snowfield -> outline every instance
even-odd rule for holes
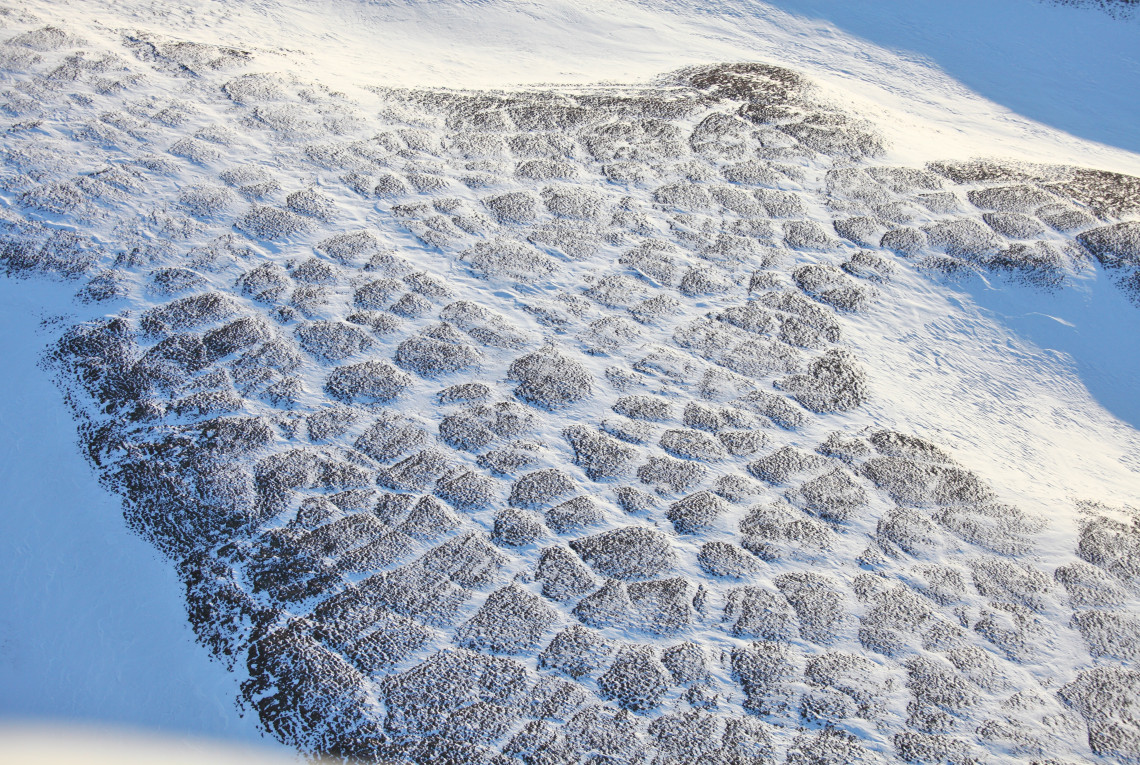
[[[152,3],[122,0],[96,4],[36,2],[0,11],[0,266],[43,307],[41,364],[59,388],[50,412],[72,415],[79,449],[135,534],[153,545],[179,580],[194,637],[231,676],[239,707],[275,740],[304,755],[409,763],[1140,762],[1140,404],[1140,171],[1134,105],[1121,84],[1135,63],[1136,24],[1085,9],[1010,2],[1011,41],[1050,40],[1077,21],[1104,36],[1065,76],[1103,75],[1106,87],[1083,100],[1067,88],[1052,114],[1032,71],[982,77],[988,95],[1018,93],[1029,119],[983,99],[930,61],[760,3]],[[905,3],[882,3],[878,42],[920,41],[973,77],[977,64],[944,38],[907,31]],[[924,18],[951,37],[969,9]]]

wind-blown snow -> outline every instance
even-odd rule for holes
[[[1128,86],[1140,76],[1136,47],[1137,25],[1084,9],[1020,0],[917,4],[903,0],[858,5],[834,0],[722,0],[712,3],[689,0],[492,0],[465,2],[339,0],[327,3],[211,3],[114,1],[98,3],[50,2],[78,24],[143,29],[277,53],[277,66],[324,72],[345,85],[367,84],[476,87],[642,81],[685,64],[755,59],[798,68],[880,124],[891,140],[892,156],[909,163],[983,155],[1103,166],[1138,173],[1135,103]]]
[[[575,762],[596,748],[622,761],[668,760],[717,740],[715,755],[966,760],[977,755],[1135,759],[1138,640],[1135,508],[1140,469],[1136,400],[1140,185],[1127,127],[1137,108],[1115,86],[1134,66],[1134,24],[1018,1],[996,14],[1017,34],[952,42],[973,5],[919,14],[930,35],[884,19],[916,12],[890,2],[855,25],[872,41],[760,3],[122,3],[29,4],[42,21],[5,15],[5,267],[17,277],[81,277],[77,299],[54,327],[48,360],[80,422],[80,444],[103,479],[126,500],[128,522],[169,556],[184,583],[197,637],[245,681],[240,696],[270,733],[302,751],[425,761],[534,756],[536,746]],[[1064,66],[1063,97],[1050,113],[1039,74],[1008,64],[1029,41],[1050,40],[1077,19],[1100,35],[1095,54]],[[683,64],[761,60],[803,72],[749,65],[676,70]],[[1095,74],[1109,84],[1083,99],[1067,84]],[[959,45],[1008,44],[985,58]],[[978,73],[1002,59],[1004,75]]]

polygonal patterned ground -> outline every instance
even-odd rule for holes
[[[315,84],[265,72],[248,52],[136,35],[108,49],[9,12],[0,49],[0,104],[4,125],[0,261],[10,276],[75,280],[78,320],[61,328],[48,357],[77,415],[81,445],[107,485],[123,497],[128,521],[179,567],[197,636],[244,678],[243,699],[273,735],[303,751],[385,762],[955,762],[1140,757],[1139,527],[1094,508],[1065,566],[1034,557],[1041,521],[995,501],[994,489],[920,435],[846,426],[875,385],[844,341],[844,317],[890,297],[897,272],[997,271],[1050,290],[1095,261],[1140,292],[1140,179],[1068,167],[933,162],[925,170],[880,165],[881,140],[860,120],[817,101],[810,83],[792,71],[752,63],[688,69],[646,86],[507,92],[378,89],[367,106]],[[1078,666],[1064,687],[1043,686],[1044,666]]]

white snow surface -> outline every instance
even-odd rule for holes
[[[150,30],[186,39],[249,47],[279,55],[274,65],[327,76],[343,87],[348,84],[479,88],[545,84],[638,83],[689,64],[719,61],[762,61],[790,66],[811,76],[835,97],[876,121],[891,139],[892,158],[910,163],[988,155],[1095,166],[1136,173],[1140,167],[1134,100],[1129,86],[1140,77],[1139,22],[1117,20],[1091,9],[1050,5],[1036,0],[848,3],[841,0],[715,0],[338,0],[310,3],[276,0],[225,2],[114,0],[95,3],[67,0],[42,5],[55,15],[83,26]]]
[[[6,496],[0,522],[0,581],[5,582],[0,634],[0,753],[6,762],[63,762],[82,754],[93,738],[108,749],[107,758],[131,751],[149,752],[149,746],[163,747],[166,756],[204,762],[213,742],[224,741],[265,750],[288,751],[260,734],[253,718],[236,714],[233,677],[198,645],[186,620],[182,585],[168,563],[150,544],[124,526],[118,497],[103,488],[75,446],[75,425],[48,373],[37,365],[46,340],[42,323],[68,310],[71,290],[47,282],[0,280],[4,332],[0,351],[7,362],[0,371],[5,404],[0,410],[0,481]],[[138,730],[163,735],[157,744],[137,742]],[[100,738],[89,730],[112,731]],[[72,739],[76,728],[88,730]],[[120,738],[119,752],[110,744]]]
[[[146,30],[182,39],[248,48],[273,54],[263,67],[314,75],[340,88],[375,85],[480,88],[645,82],[687,64],[753,60],[791,66],[824,85],[825,95],[875,123],[888,137],[888,161],[917,165],[927,161],[994,157],[1093,167],[1140,175],[1140,109],[1129,85],[1140,78],[1140,23],[1121,21],[1087,8],[1048,5],[1032,0],[916,4],[902,0],[852,7],[850,3],[816,1],[769,3],[740,0],[713,2],[506,0],[334,0],[330,2],[84,2],[28,3],[47,17],[66,19],[73,29]],[[1065,405],[1102,420],[1109,465],[1094,474],[1107,502],[1134,498],[1137,477],[1122,454],[1137,443],[1113,419],[1140,426],[1133,385],[1140,367],[1135,314],[1108,289],[1098,289],[1091,274],[1062,304],[1050,298],[1045,303],[1064,330],[1031,328],[1033,311],[1017,314],[1003,287],[996,306],[986,299],[993,285],[981,286],[981,294],[950,298],[965,312],[992,311],[965,321],[995,328],[982,347],[1011,331],[1034,359],[998,375],[1002,363],[988,362],[972,373],[992,380],[993,391],[1019,391],[1026,372],[1044,388],[1072,391]],[[1069,435],[1045,438],[1066,456],[1046,459],[1032,484],[1072,461]],[[1126,345],[1119,354],[1089,343],[1089,335]],[[1000,102],[971,91],[963,82],[977,81]],[[986,440],[973,438],[958,446],[987,450]],[[977,455],[984,465],[1006,449]],[[951,73],[938,65],[940,56],[953,61]],[[1079,470],[1063,480],[1082,486]],[[1041,116],[1035,121],[1013,111],[1013,107]],[[945,343],[954,347],[958,336],[952,329]],[[1041,419],[1036,407],[1028,407],[1030,419]],[[954,309],[931,306],[932,315]],[[1101,322],[1121,323],[1107,332]],[[849,21],[857,32],[839,27]]]
[[[1140,106],[1129,84],[1140,80],[1140,25],[1081,9],[1022,1],[937,3],[750,2],[665,2],[654,0],[531,2],[526,0],[185,2],[181,1],[30,2],[19,7],[88,41],[93,49],[115,47],[120,32],[141,32],[256,51],[251,71],[288,72],[341,92],[365,114],[385,105],[371,87],[520,90],[524,88],[646,84],[687,64],[762,61],[799,70],[819,85],[823,99],[874,123],[887,141],[883,163],[919,167],[926,161],[987,157],[1083,166],[1140,175]],[[820,443],[830,431],[865,432],[887,427],[935,441],[994,488],[998,499],[1045,521],[1029,559],[1046,571],[1073,561],[1079,526],[1092,502],[1125,519],[1140,501],[1140,310],[1091,262],[1052,293],[986,273],[950,280],[901,262],[868,310],[840,316],[844,338],[871,379],[871,398],[855,411],[819,417],[799,432],[796,443]],[[420,268],[439,274],[459,296],[477,296],[536,337],[545,331],[521,306],[535,294],[495,292],[448,259],[423,250],[406,232],[389,231],[385,241]],[[3,715],[99,715],[93,702],[59,702],[60,680],[34,688],[25,663],[4,690]],[[1066,652],[1081,636],[1062,623],[1045,653],[1022,669],[1046,687],[1063,685],[1094,660]],[[186,732],[249,741],[251,730],[215,713],[220,703],[230,712],[238,680],[219,680],[201,694],[219,694],[193,715]],[[31,613],[35,601],[52,595],[42,565],[8,565],[1,605],[7,613]],[[177,728],[177,716],[157,715],[139,703],[157,692],[143,680],[130,678],[116,691],[136,701],[112,705],[108,721]],[[376,211],[319,177],[288,178],[298,189],[315,182],[335,196],[342,210],[334,229],[348,231],[377,222]],[[218,168],[249,158],[272,170],[291,168],[261,131],[240,135]],[[55,422],[46,437],[60,439],[65,407],[53,390],[23,410],[5,409],[2,416],[25,423]],[[553,443],[564,424],[600,420],[613,400],[602,395],[547,422],[543,435]],[[209,180],[211,167],[186,163],[179,174],[159,182],[157,195],[175,199],[180,189]],[[98,317],[101,307],[71,304],[51,290],[35,290],[43,314],[70,313],[72,319]],[[540,288],[552,294],[591,282],[596,263],[565,263],[557,281]],[[306,360],[302,409],[320,403],[325,369]],[[840,546],[839,559],[858,556],[875,524],[864,520]],[[203,99],[192,128],[231,119],[224,105]],[[869,726],[852,730],[875,751],[890,753],[890,732]],[[99,494],[87,484],[49,493],[52,507]],[[21,449],[10,449],[5,476],[41,470]],[[26,303],[10,301],[4,327],[30,332]],[[294,257],[298,244],[263,244],[259,256],[283,264]],[[64,614],[34,622],[78,639],[82,629]],[[100,570],[93,560],[90,576],[129,593],[118,566]],[[741,642],[710,629],[695,633],[704,644],[729,649]],[[402,405],[410,411],[429,412],[432,392],[422,386]],[[138,313],[150,306],[138,274],[132,274],[134,291],[125,304]],[[60,518],[59,548],[77,545],[83,524],[68,524]],[[82,173],[103,163],[72,145],[68,159]],[[177,582],[168,581],[159,594],[139,584],[139,598],[180,598]],[[66,508],[67,513],[114,512],[114,500],[103,496],[98,505]],[[697,300],[692,309],[707,313],[730,305],[730,299]],[[9,537],[45,531],[5,518]],[[586,364],[598,380],[613,360],[603,355]],[[51,663],[50,656],[10,653],[4,660]],[[27,352],[7,374],[33,374]],[[205,661],[205,649],[172,662],[181,667]],[[8,541],[10,558],[42,553]],[[897,693],[886,704],[902,718],[906,699]],[[231,289],[233,272],[212,276],[220,289]],[[839,571],[843,560],[815,563],[812,569]],[[61,640],[58,655],[73,660],[77,649]],[[1071,756],[1097,758],[1085,745],[1075,743]],[[32,639],[23,628],[6,628],[24,642]],[[115,545],[138,546],[107,530]],[[136,629],[158,630],[147,615]],[[699,579],[695,563],[678,571]],[[4,285],[5,290],[32,288],[22,281]],[[833,262],[810,253],[802,261]],[[1125,610],[1138,611],[1134,592]],[[696,547],[680,542],[688,558]],[[81,682],[104,682],[90,673]]]

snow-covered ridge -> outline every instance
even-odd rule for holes
[[[1030,290],[1067,290],[1116,275],[1126,295],[1137,277],[1137,179],[1079,168],[993,161],[902,167],[881,162],[886,145],[874,127],[822,100],[807,79],[787,69],[755,64],[691,67],[648,85],[486,91],[378,88],[358,99],[290,73],[272,73],[249,51],[136,33],[91,39],[9,14],[5,58],[4,266],[12,276],[76,279],[76,315],[49,351],[93,465],[124,499],[129,522],[165,552],[185,577],[190,617],[202,641],[246,679],[242,695],[271,733],[304,751],[399,761],[704,761],[1022,758],[1135,758],[1137,533],[1128,511],[1051,494],[1053,506],[975,461],[986,445],[959,457],[913,433],[883,426],[912,402],[896,385],[875,331],[893,325],[928,334],[951,289],[937,280],[983,273]],[[1093,499],[1121,502],[1136,466],[1100,464]],[[1101,449],[1135,446],[1135,433],[1100,413],[1092,424]],[[994,330],[966,306],[947,318]],[[1063,399],[1094,409],[1077,384]],[[994,396],[995,422],[1017,420]],[[919,404],[949,413],[954,400]]]

